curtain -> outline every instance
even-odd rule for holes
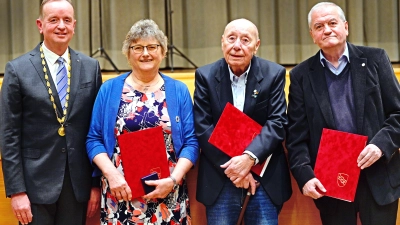
[[[315,54],[319,49],[312,41],[309,32],[307,21],[307,15],[311,7],[319,1],[313,0],[163,0],[73,0],[77,22],[74,36],[71,47],[88,55],[92,55],[99,60],[103,70],[115,70],[111,63],[115,64],[118,70],[122,71],[131,69],[121,51],[122,43],[126,34],[134,23],[140,19],[147,18],[153,19],[170,39],[170,49],[174,54],[168,56],[161,66],[167,68],[195,68],[188,60],[192,61],[197,66],[202,66],[223,57],[221,49],[221,36],[227,23],[233,19],[246,18],[252,21],[258,27],[261,43],[257,56],[285,65],[295,65]],[[334,2],[343,8],[349,23],[349,41],[355,44],[384,48],[387,52],[392,62],[400,62],[399,44],[400,8],[399,0],[335,0]],[[4,67],[6,62],[34,48],[42,38],[36,26],[41,0],[0,0],[0,38],[1,42],[0,55],[0,73],[4,73]],[[170,4],[170,10],[166,12],[166,7]],[[100,22],[100,1],[101,3],[101,25]],[[171,23],[167,22],[170,17]]]

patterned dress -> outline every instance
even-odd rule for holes
[[[151,224],[158,225],[191,224],[191,219],[189,215],[189,202],[185,180],[184,178],[177,188],[171,191],[165,199],[152,199],[146,202],[143,198],[136,198],[129,202],[119,202],[111,194],[107,180],[104,176],[101,179],[102,184],[101,205],[101,225],[132,225]],[[136,90],[125,82],[123,89],[118,113],[114,130],[116,136],[124,132],[130,132],[158,126],[163,126],[164,139],[166,146],[167,155],[171,173],[175,167],[177,162],[177,158],[174,151],[171,135],[171,125],[165,98],[165,87],[164,85],[157,91],[150,93],[143,93]],[[123,174],[123,163],[120,156],[120,150],[116,142],[112,159],[113,163],[119,171]]]

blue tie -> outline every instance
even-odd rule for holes
[[[68,81],[67,74],[67,70],[64,63],[64,59],[61,57],[60,56],[57,60],[57,61],[59,64],[59,65],[56,76],[57,88],[58,93],[63,110],[65,110],[65,106],[67,91],[67,86],[68,88],[67,81]]]

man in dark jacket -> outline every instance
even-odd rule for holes
[[[341,8],[333,3],[317,3],[310,11],[308,17],[310,33],[314,41],[321,49],[316,55],[301,63],[290,71],[290,80],[288,113],[289,123],[286,144],[289,154],[289,161],[292,173],[304,195],[315,199],[315,203],[320,212],[320,216],[323,224],[357,224],[357,212],[363,224],[395,225],[396,221],[398,201],[400,194],[400,158],[399,154],[400,140],[400,86],[395,76],[388,56],[382,49],[352,45],[346,41],[348,34],[348,23]],[[319,144],[323,128],[333,129],[368,136],[367,146],[361,152],[356,162],[361,171],[354,202],[349,202],[325,196],[326,188],[315,176],[313,169],[315,165]]]

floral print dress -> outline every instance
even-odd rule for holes
[[[191,224],[191,219],[189,215],[189,202],[185,180],[184,178],[177,188],[171,191],[165,199],[152,199],[147,201],[140,197],[129,201],[120,202],[111,194],[107,180],[104,176],[101,179],[102,184],[101,199],[101,225],[148,225],[152,224],[157,225]],[[165,98],[165,87],[164,85],[157,91],[150,93],[143,93],[133,89],[130,85],[125,82],[123,89],[118,113],[114,130],[117,137],[120,133],[135,131],[162,125],[170,169],[171,173],[175,167],[177,162],[177,158],[174,151],[171,135],[171,125]],[[122,162],[118,143],[116,144],[112,158],[113,163],[119,171],[123,174],[123,164],[128,162]]]

